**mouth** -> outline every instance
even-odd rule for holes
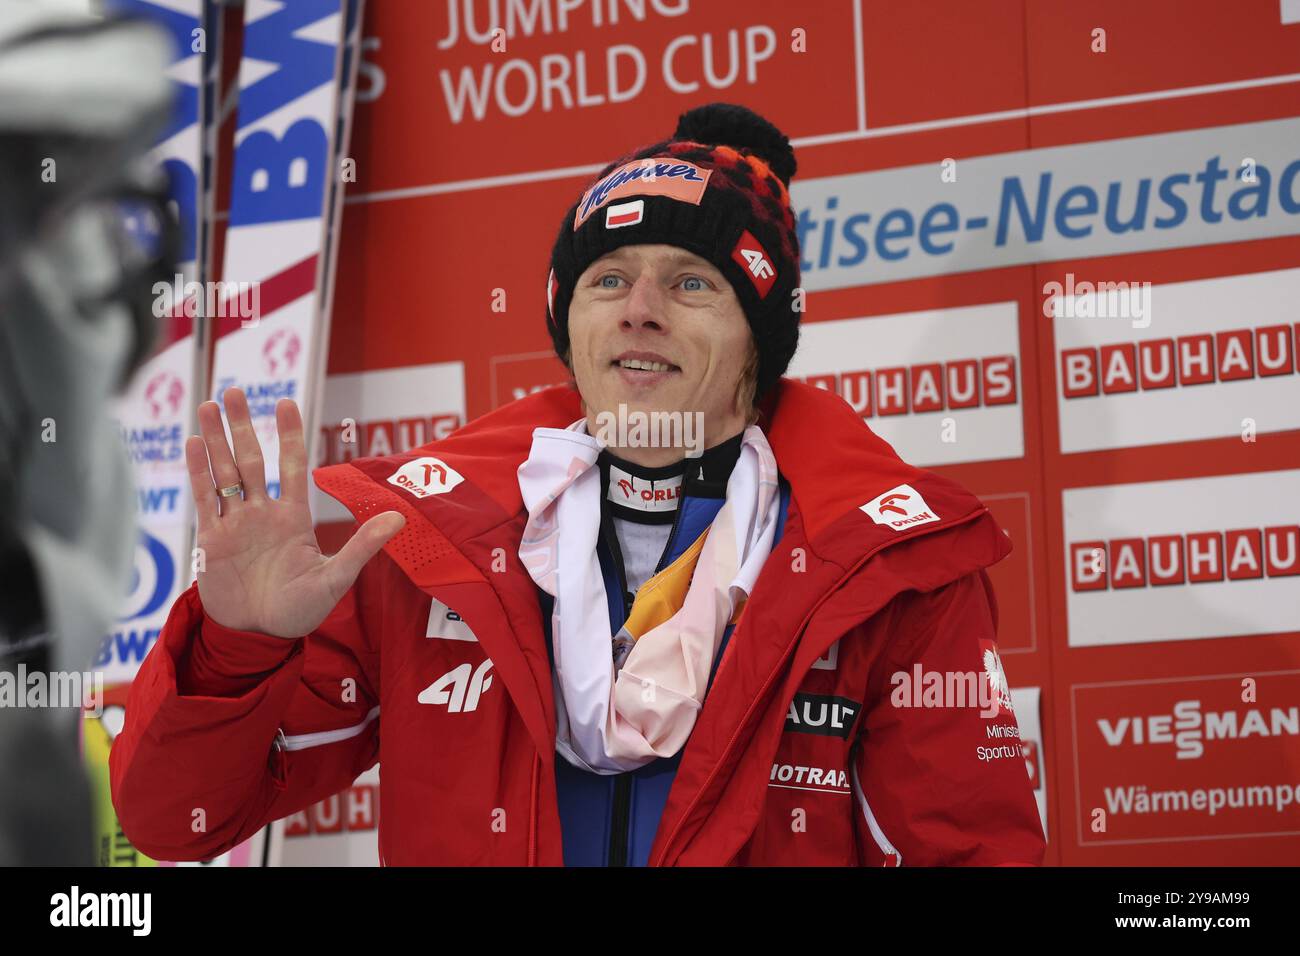
[[[637,351],[630,351],[622,354],[611,361],[610,365],[628,385],[636,387],[654,386],[681,372],[681,368],[657,353]]]

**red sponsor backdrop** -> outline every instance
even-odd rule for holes
[[[328,369],[334,375],[441,362],[463,362],[466,412],[470,418],[565,376],[550,350],[543,323],[549,250],[562,216],[602,165],[633,147],[666,137],[681,111],[713,99],[746,103],[770,118],[796,142],[800,182],[903,167],[968,159],[1300,116],[1300,30],[1277,0],[1048,3],[1029,0],[822,1],[795,5],[779,0],[625,0],[564,4],[539,0],[499,3],[504,48],[493,49],[487,0],[432,0],[426,3],[368,3],[352,147],[358,180],[347,188]],[[974,270],[954,260],[946,274],[812,291],[805,324],[1000,303],[1016,305],[1019,354],[1015,355],[1023,455],[933,466],[982,496],[1015,543],[1015,552],[993,570],[1001,617],[1000,652],[1013,687],[1041,687],[1043,732],[1031,755],[1046,785],[1050,863],[1077,864],[1293,863],[1300,851],[1300,808],[1276,805],[1283,786],[1300,784],[1300,736],[1292,726],[1300,695],[1300,605],[1289,629],[1225,628],[1225,636],[1071,646],[1063,499],[1068,489],[1300,469],[1300,431],[1265,426],[1250,444],[1228,430],[1190,442],[1159,440],[1064,455],[1058,405],[1060,362],[1053,323],[1043,313],[1047,282],[1128,280],[1162,285],[1300,267],[1299,218],[1286,236],[1227,243],[1197,240],[1179,248]],[[1214,788],[1266,786],[1275,803],[1196,809]],[[1273,525],[1296,525],[1300,515],[1295,500],[1278,500]],[[1224,328],[1253,328],[1250,299]],[[1169,740],[1203,738],[1200,756]],[[1185,532],[1218,525],[1191,514]],[[1138,793],[1166,795],[1142,812]],[[844,369],[880,366],[864,353]],[[1130,517],[1132,537],[1155,533]],[[1243,699],[1250,677],[1259,699]]]

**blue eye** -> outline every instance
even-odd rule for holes
[[[602,288],[616,288],[620,278],[613,274],[606,274],[600,278],[599,282]]]
[[[683,287],[688,291],[703,291],[706,287],[702,278],[695,276],[688,276],[683,281]],[[688,283],[698,283],[692,287]]]

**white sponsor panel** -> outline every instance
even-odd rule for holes
[[[1260,433],[1300,428],[1300,374],[1296,370],[1298,303],[1300,299],[1300,268],[1270,272],[1151,286],[1150,323],[1142,326],[1124,318],[1072,317],[1074,297],[1066,296],[1054,319],[1056,356],[1055,376],[1062,453],[1168,443],[1240,435],[1248,418]]]
[[[466,420],[464,364],[458,361],[327,376],[319,439],[314,445],[316,452],[314,468],[355,458],[399,454],[444,437]],[[312,485],[311,510],[317,523],[351,521],[351,515],[344,506]],[[346,421],[354,423],[349,432]]]
[[[129,682],[157,638],[177,596],[193,579],[190,556],[192,498],[183,451],[194,401],[192,367],[195,340],[191,334],[171,344],[152,357],[114,404],[114,412],[134,472],[138,529],[129,591],[121,605],[120,615],[104,637],[92,665],[108,684]]]
[[[1048,261],[1114,256],[1151,250],[1242,241],[1300,233],[1300,119],[1285,119],[960,159],[954,181],[942,181],[938,161],[894,169],[796,181],[790,192],[799,217],[803,288],[814,291]],[[1239,179],[1245,157],[1255,160],[1253,183]]]
[[[1024,687],[1011,689],[1014,713],[1020,732],[1021,745],[1025,760],[1027,772],[1033,785],[1035,799],[1044,833],[1048,834],[1047,802],[1045,766],[1041,727],[1040,703],[1041,691],[1039,687]]]
[[[1300,622],[1300,469],[1071,489],[1063,491],[1063,521],[1069,646],[1078,647],[1293,632]]]
[[[426,638],[478,643],[477,637],[460,615],[436,598],[432,598],[426,633]]]
[[[1020,346],[1016,303],[1002,303],[810,323],[802,327],[799,347],[787,375],[802,377],[836,391],[863,414],[873,431],[889,442],[904,460],[922,466],[1024,457]]]
[[[313,376],[320,367],[328,336],[320,334],[326,226],[337,198],[326,186],[333,178],[334,139],[342,106],[338,76],[343,19],[337,0],[331,0],[312,12],[270,3],[251,3],[245,7],[244,56],[240,64],[238,117],[231,182],[230,206],[222,281],[261,283],[259,302],[262,313],[215,340],[211,397],[220,403],[224,388],[234,385],[247,392],[252,420],[262,446],[269,495],[279,497],[279,450],[274,408],[280,397],[294,399],[309,430],[315,420]],[[302,21],[311,12],[322,14],[309,24]]]

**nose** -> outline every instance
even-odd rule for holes
[[[650,331],[662,331],[666,330],[664,294],[657,277],[652,270],[645,270],[637,277],[625,302],[625,307],[620,326],[626,331],[635,331],[643,329]]]

